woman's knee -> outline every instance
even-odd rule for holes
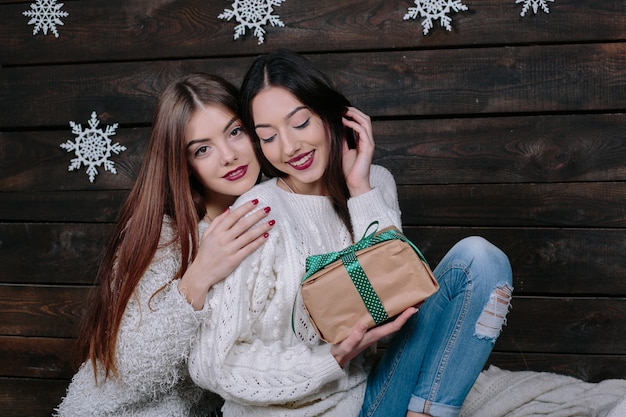
[[[465,259],[467,264],[482,276],[491,281],[491,285],[496,285],[498,284],[512,286],[512,279],[511,266],[507,255],[499,248],[484,238],[479,236],[471,236],[465,238],[460,241],[452,248],[451,252],[459,254],[455,258],[461,257]]]
[[[500,333],[502,326],[506,324],[506,317],[509,309],[513,291],[511,267],[508,257],[503,251],[484,238],[477,236],[471,236],[459,242],[459,249],[472,259],[471,266],[475,289],[482,288],[481,293],[488,297],[488,301],[483,305],[483,309],[476,324],[476,336],[494,341]]]

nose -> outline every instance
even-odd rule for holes
[[[284,132],[280,136],[280,138],[284,154],[290,157],[296,155],[301,146],[299,141],[295,138],[288,134]]]
[[[233,162],[238,160],[238,154],[235,148],[229,144],[225,144],[221,149],[220,151],[221,163],[224,165],[228,165],[233,163]]]

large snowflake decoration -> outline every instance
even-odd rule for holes
[[[56,4],[56,0],[37,0],[36,4],[31,2],[30,6],[31,10],[24,11],[22,14],[28,17],[32,17],[28,24],[34,24],[33,35],[35,35],[39,32],[40,28],[46,36],[49,29],[57,38],[59,36],[56,25],[64,25],[60,18],[69,16],[69,12],[59,10],[65,5],[61,3]]]
[[[83,166],[87,167],[86,173],[88,174],[90,182],[94,182],[95,177],[98,173],[96,166],[104,166],[105,171],[109,171],[114,174],[117,174],[114,163],[108,159],[113,153],[118,154],[127,148],[118,143],[112,144],[110,137],[114,135],[118,124],[116,123],[111,126],[107,126],[104,131],[98,127],[99,123],[95,111],[91,113],[91,118],[88,122],[90,127],[83,130],[81,125],[70,121],[69,123],[72,128],[72,133],[77,135],[75,141],[68,141],[59,146],[65,149],[69,152],[75,151],[76,158],[72,159],[68,168],[68,171],[79,169]]]
[[[453,11],[454,12],[465,11],[469,9],[459,0],[414,0],[416,7],[410,7],[407,14],[404,16],[404,20],[412,19],[416,19],[418,15],[425,19],[422,20],[423,32],[426,36],[433,27],[433,21],[440,19],[441,26],[446,28],[449,31],[451,31],[451,18],[447,14]]]
[[[539,6],[545,13],[549,13],[549,9],[547,3],[548,2],[554,2],[554,0],[516,0],[516,4],[523,3],[523,7],[520,14],[523,18],[529,10],[531,6],[535,15],[538,11]]]
[[[278,6],[286,0],[233,0],[232,9],[226,9],[217,17],[221,19],[230,20],[234,17],[239,24],[235,27],[234,39],[237,40],[240,36],[245,34],[247,29],[254,30],[253,34],[258,38],[258,44],[264,43],[264,35],[266,32],[262,27],[269,23],[273,26],[284,27],[284,24],[277,15],[271,15],[274,11],[274,6]]]

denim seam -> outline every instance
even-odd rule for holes
[[[410,337],[415,328],[415,320],[411,320],[410,324],[411,328],[410,331],[405,332],[402,342],[401,346],[399,346],[400,351],[403,352],[401,355],[397,355],[394,359],[393,365],[390,368],[389,372],[387,372],[384,383],[378,393],[375,399],[367,411],[368,412],[364,415],[368,417],[375,414],[389,387],[390,381],[400,363]]]
[[[466,281],[467,289],[464,294],[464,298],[461,310],[459,316],[456,321],[455,327],[447,344],[439,364],[438,367],[437,375],[427,399],[427,404],[433,403],[440,387],[442,377],[444,370],[448,365],[450,354],[452,347],[456,342],[461,327],[461,323],[465,320],[469,306],[469,301],[471,298],[473,290],[472,283],[472,279],[469,268],[465,265],[454,263],[446,270],[446,273],[453,269],[460,269],[466,277]]]

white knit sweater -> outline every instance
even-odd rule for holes
[[[295,194],[279,189],[274,178],[257,186],[239,198],[238,202],[259,198],[259,209],[269,205],[276,223],[264,245],[249,257],[225,280],[214,286],[208,296],[212,314],[203,325],[189,358],[190,375],[197,384],[220,394],[226,399],[223,409],[224,417],[241,416],[251,417],[260,416],[331,416],[344,417],[357,416],[362,405],[367,373],[360,356],[342,369],[330,353],[330,346],[319,339],[310,323],[300,299],[298,298],[294,323],[296,334],[292,331],[292,307],[298,293],[300,281],[305,272],[306,256],[340,250],[354,242],[334,211],[327,197]],[[400,229],[400,215],[395,183],[391,174],[381,166],[371,166],[372,191],[348,201],[355,239],[360,239],[372,221],[378,220],[380,229],[393,224]]]
[[[173,237],[170,221],[166,216],[162,229],[159,247],[152,262],[136,288],[135,296],[130,299],[120,326],[116,349],[116,364],[120,378],[110,377],[105,380],[103,370],[98,368],[98,385],[95,380],[91,362],[83,363],[69,385],[66,396],[53,414],[60,417],[111,416],[144,416],[159,417],[207,415],[207,409],[222,401],[216,396],[203,391],[192,383],[188,375],[187,360],[192,339],[196,336],[200,324],[208,315],[207,305],[202,311],[196,312],[179,292],[177,286],[178,281],[170,282],[180,266],[181,260],[179,244],[167,244]],[[154,293],[165,285],[166,287],[150,300]],[[207,224],[201,224],[201,228],[205,228]]]

